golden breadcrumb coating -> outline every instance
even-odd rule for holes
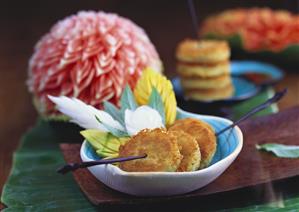
[[[232,84],[230,82],[229,84],[223,87],[217,88],[202,89],[198,88],[194,89],[185,89],[184,92],[187,98],[195,100],[204,101],[218,100],[225,99],[231,97],[234,93],[234,88]]]
[[[212,63],[216,63],[222,61],[228,60],[230,56],[230,49],[228,44],[226,41],[208,40],[199,40],[185,39],[184,41],[180,42],[176,50],[176,56],[177,60],[187,62],[193,62]]]
[[[192,171],[198,170],[200,166],[201,155],[199,147],[197,142],[195,138],[189,134],[184,132],[185,131],[178,130],[180,131],[176,131],[172,130],[174,131],[168,131],[172,134],[176,136],[178,145],[179,145],[180,151],[181,155],[182,153],[183,158],[177,170],[177,171],[181,172]]]
[[[126,171],[133,172],[173,172],[177,170],[180,164],[182,159],[176,137],[164,129],[157,128],[153,130],[144,130],[140,132],[136,135],[131,138],[126,144],[120,147],[119,155],[120,157],[135,156],[140,155],[147,154],[146,158],[137,160],[120,163],[120,168]]]
[[[217,143],[215,133],[213,129],[208,123],[192,118],[188,118],[186,119],[182,119],[175,121],[175,123],[168,129],[171,130],[181,130],[189,134],[195,138],[199,146],[201,154],[201,159],[200,168],[203,168],[208,166],[212,159],[216,151]]]
[[[199,64],[195,63],[186,63],[178,62],[177,65],[177,70],[178,74],[182,77],[192,77],[196,76],[201,77],[212,77],[221,75],[226,74],[230,74],[230,63],[227,59],[226,61],[223,61],[208,65]]]
[[[230,75],[226,74],[222,75],[214,77],[182,77],[181,80],[181,84],[184,89],[207,89],[212,88],[217,89],[223,88],[226,86],[227,86],[232,83]]]

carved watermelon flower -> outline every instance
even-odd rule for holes
[[[126,84],[129,84],[133,89],[143,69],[148,66],[154,67],[156,71],[161,71],[161,63],[157,52],[144,31],[139,27],[129,20],[110,13],[87,11],[89,12],[80,12],[76,15],[68,17],[54,25],[48,34],[43,36],[41,40],[36,45],[29,64],[29,73],[28,84],[29,90],[33,93],[35,105],[40,113],[47,116],[57,114],[53,104],[46,95],[75,97],[90,105],[100,108],[104,101],[109,101],[118,106],[119,99]]]
[[[236,36],[240,38],[242,43],[241,44],[245,50],[252,51],[260,51],[269,50],[274,52],[278,52],[282,51],[288,47],[293,45],[298,46],[299,42],[299,16],[283,10],[272,10],[268,8],[251,8],[247,9],[233,9],[227,10],[215,15],[208,17],[203,23],[200,30],[200,34],[203,36],[230,39],[235,39]],[[232,42],[233,46],[238,44],[236,41]]]

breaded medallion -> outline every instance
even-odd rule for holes
[[[193,63],[188,63],[179,61],[177,64],[177,71],[181,77],[210,77],[217,76],[230,73],[230,64],[228,60],[224,61],[222,61],[212,64]]]
[[[207,89],[189,89],[184,91],[184,92],[186,96],[187,97],[191,99],[199,99],[202,101],[220,100],[223,99],[231,97],[235,91],[233,86],[230,84],[228,84],[228,85],[222,88],[218,88],[214,89],[213,88]]]
[[[223,41],[209,40],[204,40],[200,41],[196,40],[186,39],[178,45],[176,52],[176,57],[178,61],[190,62],[209,63],[216,63],[220,61],[225,61],[229,59],[230,55],[230,49],[227,43],[228,42]]]
[[[215,88],[205,89],[198,89],[200,88],[194,89],[189,89],[184,91],[185,94],[187,98],[193,99],[196,100],[204,101],[219,100],[228,98],[232,96],[234,92],[234,88],[231,84],[227,84],[229,85],[223,87],[214,89]]]
[[[131,138],[126,144],[120,147],[119,155],[120,157],[135,156],[140,155],[147,154],[146,158],[137,160],[120,163],[120,168],[126,171],[132,172],[136,171],[141,172],[173,172],[178,169],[182,159],[182,156],[179,149],[176,136],[168,132],[164,129],[157,128],[153,130],[144,130],[140,132],[136,135]]]
[[[212,88],[219,89],[223,88],[226,86],[231,85],[231,79],[230,75],[226,74],[222,75],[221,75],[214,77],[181,77],[181,83],[184,89],[208,89]]]
[[[187,133],[183,131],[179,130],[178,131],[174,130],[172,131],[168,131],[172,134],[177,137],[177,142],[179,146],[181,155],[183,156],[183,158],[177,170],[177,171],[181,172],[192,171],[198,170],[200,166],[201,156],[200,150],[197,142],[195,138]]]
[[[213,129],[210,125],[205,122],[201,121],[197,119],[189,118],[185,119],[183,119],[175,121],[175,122],[169,129],[170,131],[175,130],[181,130],[189,134],[195,138],[199,146],[201,154],[201,157],[200,168],[204,168],[208,166],[212,159],[216,151],[217,146],[215,133]]]

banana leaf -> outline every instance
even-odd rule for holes
[[[299,46],[298,44],[290,45],[284,49],[278,52],[271,51],[271,50],[249,51],[244,48],[242,38],[239,34],[235,34],[230,36],[222,36],[214,34],[207,34],[203,36],[204,38],[213,39],[223,39],[228,41],[232,50],[232,57],[235,59],[247,59],[262,60],[286,67],[286,68],[295,69],[295,71],[298,71],[294,68],[298,69],[299,65]]]
[[[50,122],[39,120],[35,127],[25,134],[22,140],[19,148],[15,153],[13,159],[13,167],[9,178],[4,187],[1,200],[7,207],[4,211],[90,211],[94,211],[94,208],[81,192],[79,188],[76,184],[71,175],[64,176],[57,174],[55,170],[65,162],[58,146],[59,142],[77,142],[82,140],[79,134],[80,128],[68,123]]]
[[[4,211],[85,211],[98,211],[85,197],[76,184],[71,174],[62,176],[54,171],[63,164],[64,160],[58,146],[59,143],[73,143],[82,142],[84,138],[79,133],[81,129],[70,123],[54,122],[39,120],[36,125],[28,132],[24,135],[19,148],[14,155],[13,166],[10,176],[4,187],[1,200],[7,207]],[[251,205],[241,208],[230,208],[225,210],[232,211],[242,211],[273,210],[273,206],[266,204],[258,204],[253,202]],[[239,116],[248,110],[250,106],[256,105],[260,102],[265,100],[267,94],[263,94],[252,99],[245,105],[239,105],[236,114]],[[299,208],[299,191],[297,195],[284,201],[284,210],[290,210]],[[273,108],[269,107],[263,114],[274,112]],[[109,209],[102,209],[101,211],[109,211]],[[216,206],[210,205],[211,209]],[[220,201],[219,203],[217,207],[221,205]]]

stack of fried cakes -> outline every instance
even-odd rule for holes
[[[179,44],[176,51],[177,65],[177,71],[180,77],[182,87],[187,98],[203,101],[219,100],[227,98],[233,95],[234,89],[231,81],[229,60],[230,56],[230,48],[226,41],[204,40],[199,41],[197,40],[186,39]]]
[[[151,130],[143,130],[131,138],[127,143],[120,147],[119,154],[120,157],[126,157],[146,154],[147,158],[120,163],[120,168],[126,171],[132,172],[136,171],[141,172],[153,172],[151,171],[159,172],[163,171],[170,172],[178,172],[195,171],[199,169],[207,167],[210,163],[216,151],[217,146],[215,133],[212,127],[206,123],[196,119],[189,118],[178,120],[171,126],[167,129],[159,128]]]

